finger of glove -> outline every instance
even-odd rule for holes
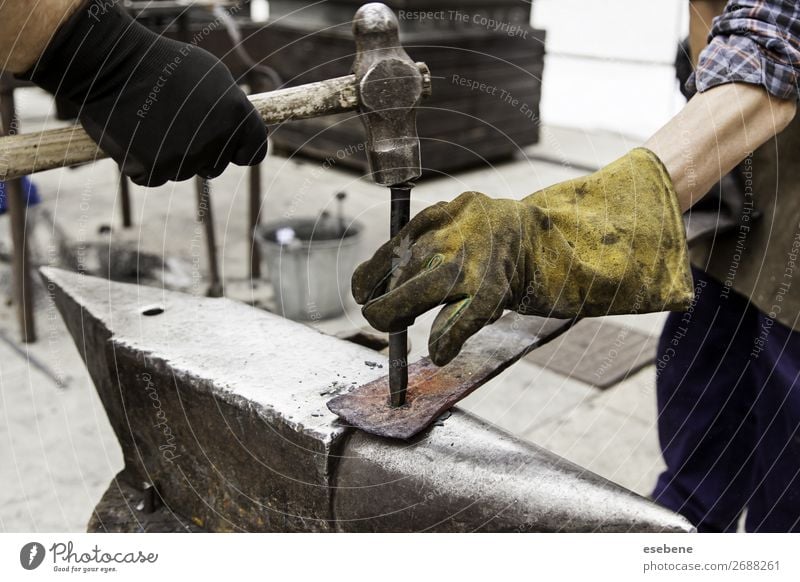
[[[401,239],[393,260],[393,268],[385,289],[386,292],[393,290],[424,272],[437,268],[447,261],[453,262],[453,254],[438,241],[435,232],[430,231],[422,234],[412,245],[408,240]],[[455,253],[459,258],[464,253]],[[458,264],[463,266],[463,261]]]
[[[448,216],[443,208],[447,203],[441,202],[423,210],[418,214],[392,239],[380,247],[371,258],[358,266],[353,275],[351,283],[353,296],[357,303],[362,305],[386,292],[390,280],[395,271],[402,266],[402,261],[398,260],[405,250],[410,250],[417,240],[426,232],[440,227]]]
[[[268,131],[260,116],[253,106],[245,98],[247,113],[235,134],[236,144],[231,160],[235,164],[240,166],[251,165],[256,165],[262,162],[266,156],[268,148]]]
[[[221,138],[209,143],[206,147],[208,151],[204,152],[197,156],[197,161],[194,167],[197,175],[207,179],[212,179],[217,177],[223,173],[231,161],[233,154],[233,150],[235,146],[230,139],[225,139]],[[215,152],[214,158],[209,158],[208,153]]]
[[[199,168],[199,163],[189,160],[185,160],[180,165],[174,175],[170,177],[170,180],[180,182],[191,179],[197,175],[201,175]]]
[[[206,179],[213,179],[221,175],[228,166],[228,162],[226,161],[224,162],[216,163],[216,164],[203,167],[196,174]]]
[[[431,361],[438,366],[442,366],[453,360],[458,354],[467,340],[486,325],[495,321],[502,315],[502,306],[495,306],[472,297],[468,297],[457,302],[446,305],[436,317],[431,328],[428,345]]]
[[[398,331],[412,324],[417,317],[441,304],[463,299],[467,294],[460,284],[460,271],[457,265],[449,263],[430,271],[425,272],[378,298],[368,302],[362,310],[363,315],[375,329],[388,332]]]
[[[142,173],[144,174],[129,175],[129,177],[133,183],[140,186],[152,188],[159,187],[167,183],[169,179],[162,177],[156,177],[152,176],[148,173]]]
[[[139,161],[128,155],[120,166],[120,171],[125,175],[129,177],[134,184],[146,187],[158,187],[166,183],[170,177],[157,173],[155,169],[151,170]]]
[[[86,132],[101,148],[106,154],[116,162],[121,172],[137,185],[144,186],[158,186],[164,183],[157,180],[152,180],[149,169],[139,160],[128,152],[129,144],[120,144],[113,140],[106,130],[106,122],[99,123],[89,116],[83,114],[80,118],[81,124]]]
[[[212,179],[217,177],[223,173],[231,161],[233,155],[234,149],[237,145],[230,136],[219,135],[215,138],[208,141],[195,153],[188,155],[183,165],[187,166],[188,171],[181,170],[181,175],[189,174],[189,178],[195,174],[207,179]]]
[[[165,184],[170,180],[181,181],[193,176],[194,172],[187,173],[189,167],[185,164],[186,158],[179,148],[175,148],[173,143],[176,139],[173,134],[168,134],[162,138],[162,142],[152,147],[153,155],[150,159],[142,160],[140,156],[133,153],[135,151],[143,152],[141,136],[135,136],[131,142],[130,149],[126,154],[122,167],[123,173],[131,178],[134,183],[143,186],[155,187]],[[172,153],[177,150],[177,155]]]
[[[177,168],[176,174],[172,179],[181,181],[191,178],[196,175],[208,179],[214,179],[224,172],[231,160],[233,148],[231,141],[226,135],[218,134],[213,137],[202,139],[197,136],[181,160],[173,160],[172,167]]]
[[[373,298],[384,294],[389,279],[394,269],[391,264],[391,252],[387,254],[384,249],[391,243],[385,243],[375,254],[372,258],[358,265],[351,278],[351,291],[355,301],[360,305],[364,305]]]

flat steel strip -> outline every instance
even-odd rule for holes
[[[335,397],[328,402],[328,408],[346,424],[379,436],[403,439],[409,439],[429,426],[446,410],[533,350],[560,335],[572,326],[575,320],[560,320],[509,313],[493,325],[485,327],[467,342],[459,356],[446,366],[437,367],[426,357],[409,366],[409,376],[406,403],[403,407],[390,407],[388,375]]]

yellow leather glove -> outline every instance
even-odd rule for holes
[[[465,192],[452,202],[435,204],[420,213],[396,236],[356,269],[352,281],[353,294],[373,328],[393,332],[412,324],[417,316],[439,305],[445,305],[433,323],[429,341],[430,359],[441,366],[453,359],[470,336],[502,315],[504,309],[530,314],[563,318],[686,309],[694,297],[684,227],[672,182],[660,160],[648,149],[638,148],[594,174],[548,187],[520,201],[490,198],[478,192]]]

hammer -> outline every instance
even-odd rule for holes
[[[358,9],[353,22],[353,30],[357,51],[353,70],[358,81],[359,101],[367,137],[367,155],[371,173],[375,183],[390,187],[390,236],[394,237],[408,223],[410,215],[410,193],[416,179],[421,176],[420,145],[416,127],[416,107],[430,91],[424,70],[412,61],[400,44],[398,21],[390,9],[382,3],[369,3]],[[389,335],[389,378],[390,400],[392,407],[402,406],[405,402],[408,381],[407,346],[407,329]]]
[[[371,36],[367,43],[372,49],[369,64],[356,68],[360,73],[249,96],[250,100],[266,124],[275,124],[357,110],[361,107],[361,94],[374,95],[367,87],[371,85],[369,79],[364,86],[364,79],[379,78],[391,69],[392,65],[384,65],[376,50],[383,37],[390,42],[397,39],[397,35],[384,37],[368,28],[365,32]],[[80,126],[68,128],[0,137],[0,182],[42,171],[96,161],[108,157]],[[429,95],[431,86],[430,72],[424,63],[414,63],[416,74],[421,81],[421,95]],[[370,143],[385,143],[385,147],[391,147],[386,140],[389,135],[388,127],[376,120],[372,125],[376,138],[370,138]],[[371,7],[370,12],[387,14],[394,19],[388,8],[376,11],[373,3],[361,9]],[[371,105],[363,109],[370,112],[381,108],[373,95]],[[391,59],[393,52],[391,47],[384,58]],[[363,62],[357,52],[356,63]],[[358,47],[360,43],[357,35],[356,42]]]

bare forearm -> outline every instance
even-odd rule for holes
[[[711,187],[750,153],[786,127],[795,115],[796,105],[794,101],[772,98],[763,88],[741,83],[732,83],[718,86],[694,96],[680,112],[654,135],[645,145],[659,157],[665,165],[674,183],[681,209],[685,211],[706,194]]]
[[[12,73],[20,73],[28,70],[35,62],[47,46],[50,40],[63,22],[82,4],[85,0],[0,0],[0,68]]]

